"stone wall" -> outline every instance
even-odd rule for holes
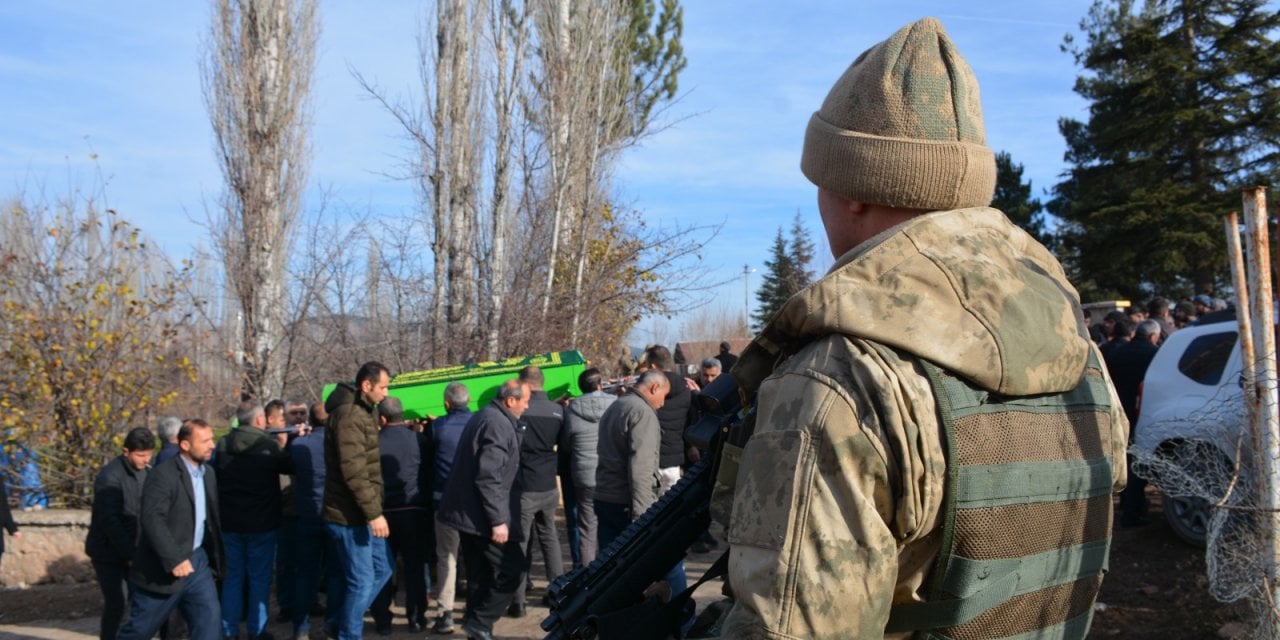
[[[14,511],[13,515],[18,524],[21,536],[15,539],[6,534],[5,549],[0,565],[0,586],[14,587],[45,583],[67,584],[94,580],[92,567],[84,551],[84,544],[90,521],[90,510],[44,510]]]

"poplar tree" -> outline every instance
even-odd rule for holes
[[[226,187],[209,221],[214,247],[223,261],[227,282],[239,306],[239,351],[243,377],[242,391],[262,401],[282,395],[285,376],[286,329],[284,315],[286,263],[301,204],[310,157],[310,94],[319,29],[315,0],[212,0],[212,19],[200,66],[204,97],[214,135],[214,146]]]

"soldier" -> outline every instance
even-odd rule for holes
[[[821,280],[790,299],[741,356],[732,373],[759,410],[754,433],[742,451],[728,528],[730,581],[736,600],[721,627],[723,637],[912,637],[920,632],[966,638],[1029,637],[1055,630],[1055,637],[1084,638],[1106,562],[1111,526],[1111,492],[1124,485],[1127,423],[1082,321],[1077,295],[1053,255],[989,204],[996,184],[993,152],[986,146],[976,78],[937,20],[926,17],[858,56],[808,123],[801,170],[818,188],[818,206],[835,264]]]

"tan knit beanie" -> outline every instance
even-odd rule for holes
[[[856,201],[912,209],[942,210],[989,205],[994,194],[995,168],[993,152],[986,145],[977,79],[936,18],[925,18],[907,26],[860,55],[841,76],[807,126],[801,165],[803,173],[815,184]]]

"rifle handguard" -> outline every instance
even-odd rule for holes
[[[640,517],[636,519],[591,563],[557,578],[547,589],[552,611],[540,624],[548,640],[589,640],[593,638],[665,638],[678,633],[679,616],[653,615],[655,603],[644,599],[645,589],[663,577],[671,567],[684,558],[687,550],[708,528],[711,518],[710,507],[721,442],[739,435],[741,400],[736,381],[728,374],[723,374],[702,390],[698,398],[702,418],[685,431],[688,442],[708,452],[666,493]],[[626,627],[626,633],[618,634],[619,627]]]

